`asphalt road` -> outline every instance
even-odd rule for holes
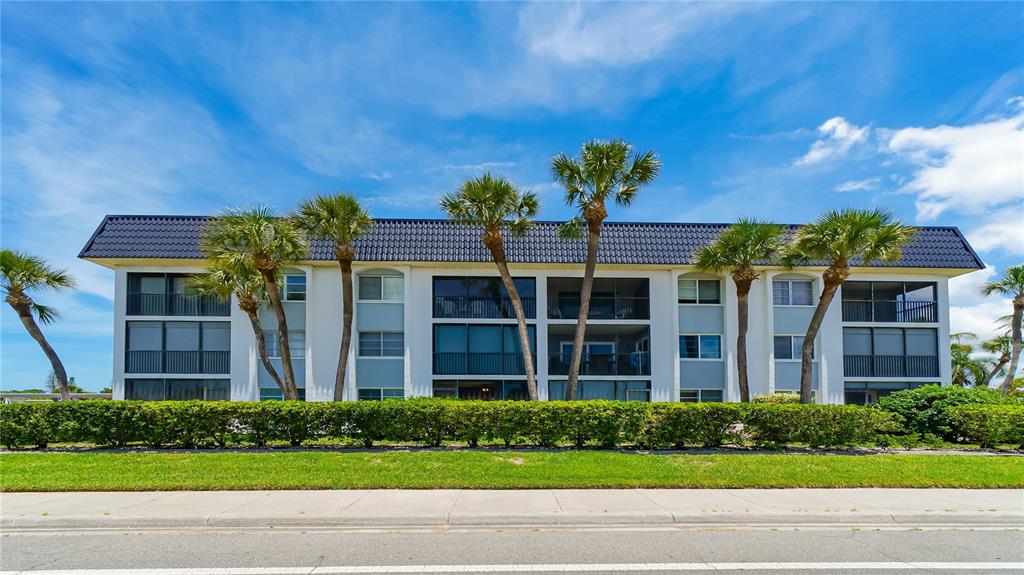
[[[257,573],[340,573],[371,572],[371,567],[400,566],[379,572],[460,572],[661,573],[685,571],[691,573],[900,573],[915,572],[938,573],[1024,573],[1024,529],[986,528],[936,529],[817,527],[737,528],[682,528],[678,527],[581,529],[363,530],[258,529],[254,530],[5,531],[0,539],[0,569],[6,572],[67,570],[115,573],[120,569],[140,569],[134,575],[156,575],[155,569],[176,569],[166,575],[185,575],[185,568],[209,568],[206,575]],[[926,569],[928,562],[942,563],[940,568]],[[983,566],[993,561],[1004,565]],[[1009,570],[1006,563],[1018,564]]]

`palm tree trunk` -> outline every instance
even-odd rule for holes
[[[58,355],[49,343],[37,324],[29,306],[27,305],[16,305],[12,305],[28,333],[35,340],[49,360],[51,364],[55,377],[58,383],[61,400],[68,401],[71,399],[68,387],[68,380],[66,371]]]
[[[298,396],[288,339],[288,331],[287,320],[275,279],[272,272],[260,269],[260,273],[263,278],[265,289],[270,300],[271,307],[276,317],[278,325],[278,340],[280,349],[284,379],[284,400],[297,400]]]
[[[577,390],[585,336],[586,324],[592,292],[602,221],[597,218],[588,218],[587,256],[580,296],[580,308],[574,338],[573,351],[568,376],[568,380],[565,400],[573,400]]]
[[[334,401],[343,401],[347,366],[350,351],[352,334],[352,326],[354,309],[352,289],[352,259],[339,259],[342,277],[343,317],[343,330],[334,390]]]
[[[265,334],[260,324],[256,309],[243,309],[250,321],[253,332],[256,338],[259,356],[262,364],[264,368],[282,392],[282,397],[285,397],[287,390],[279,374],[270,360],[266,347]]]
[[[748,376],[747,353],[747,336],[749,320],[749,293],[752,281],[744,278],[736,280],[737,299],[738,329],[736,342],[737,352],[738,385],[741,402],[750,402],[750,397]]]
[[[824,276],[824,287],[816,308],[807,329],[802,347],[800,383],[800,403],[812,403],[813,385],[813,352],[814,342],[819,331],[823,320],[834,297],[842,281],[833,277],[841,274],[828,270]]]
[[[1022,315],[1024,315],[1024,296],[1018,296],[1014,299],[1013,306],[1013,313],[1011,323],[1011,336],[1012,342],[1010,360],[1006,376],[999,390],[1005,395],[1008,394],[1011,388],[1015,377],[1022,348]]]
[[[1008,354],[1004,355],[1001,355],[999,359],[988,373],[982,382],[977,385],[980,387],[989,387],[990,383],[998,373],[1001,370],[1006,366],[1010,359]]]
[[[538,398],[537,384],[531,343],[522,302],[509,271],[504,251],[492,249],[492,255],[498,268],[502,281],[509,295],[517,320],[517,324],[527,381],[529,399],[535,402]]]

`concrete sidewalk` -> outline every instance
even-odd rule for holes
[[[0,526],[7,528],[137,528],[302,526],[319,527],[417,527],[639,525],[647,524],[744,525],[840,524],[847,525],[1004,525],[1024,527],[1024,490],[890,489],[777,489],[693,490],[637,489],[633,490],[391,490],[18,493],[0,493]]]

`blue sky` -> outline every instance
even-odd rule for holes
[[[1009,311],[1008,303],[975,295],[977,283],[1024,258],[1019,222],[1024,206],[1024,10],[1012,3],[586,4],[441,3],[51,4],[4,3],[2,18],[2,244],[44,256],[74,272],[82,288],[74,295],[41,295],[39,300],[59,306],[65,318],[46,329],[76,381],[93,390],[110,384],[113,274],[74,257],[105,213],[205,214],[259,202],[287,211],[306,195],[342,190],[357,194],[376,216],[438,217],[437,198],[468,176],[491,170],[541,194],[545,220],[569,215],[548,173],[548,161],[556,151],[573,152],[584,139],[620,137],[662,156],[664,172],[630,209],[613,208],[612,220],[729,222],[744,215],[800,223],[831,207],[879,205],[892,208],[909,223],[959,225],[990,267],[953,283],[953,327],[991,334],[991,319]],[[3,306],[0,386],[8,389],[41,385],[50,368],[7,306]]]

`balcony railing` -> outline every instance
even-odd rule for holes
[[[178,374],[230,374],[230,351],[126,351],[125,373]]]
[[[635,352],[627,354],[584,354],[581,362],[580,375],[621,375],[638,376],[651,374],[650,355],[646,352]],[[571,362],[571,354],[567,353],[550,354],[548,375],[568,375]]]
[[[842,302],[842,308],[843,322],[887,322],[910,323],[937,323],[937,303],[933,301],[905,301],[883,300],[869,300],[857,301],[847,300]]]
[[[515,318],[515,312],[510,298],[490,297],[439,296],[435,296],[433,318]],[[536,318],[536,298],[521,298],[525,318]]]
[[[939,377],[939,366],[938,357],[934,356],[871,355],[845,355],[844,360],[844,374],[848,377]]]
[[[649,297],[593,296],[590,301],[590,307],[588,311],[588,319],[595,320],[612,320],[649,319]],[[577,319],[580,311],[580,304],[576,302],[556,302],[548,310],[549,319]]]
[[[211,296],[203,296],[195,294],[165,293],[128,293],[127,298],[127,316],[226,316],[230,315],[230,302]]]
[[[434,375],[525,375],[525,367],[522,354],[517,352],[513,353],[485,353],[439,352],[434,354]]]

